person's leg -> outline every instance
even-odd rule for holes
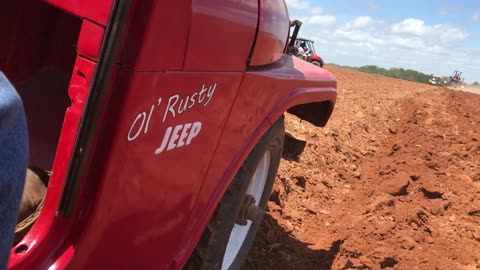
[[[6,269],[14,235],[14,230],[17,220],[18,210],[23,191],[28,159],[28,137],[25,114],[21,99],[14,88],[2,72],[0,72],[0,270]]]

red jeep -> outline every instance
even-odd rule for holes
[[[46,195],[27,221],[29,232],[12,247],[9,269],[236,269],[243,261],[253,240],[274,181],[282,152],[284,131],[283,114],[287,111],[319,127],[326,124],[333,109],[336,97],[336,80],[332,74],[290,55],[287,43],[291,24],[284,0],[36,0],[4,1],[0,13],[0,66],[21,94],[27,115],[30,141],[30,165],[45,176]]]

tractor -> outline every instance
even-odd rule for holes
[[[462,76],[463,72],[462,72],[458,70],[454,70],[453,74],[450,77],[450,81],[449,85],[454,85],[452,86],[460,85],[460,86],[464,84],[464,80]]]
[[[315,41],[304,38],[297,38],[294,45],[296,49],[303,48],[301,49],[305,52],[303,53],[298,53],[298,50],[297,50],[297,54],[294,55],[304,60],[317,66],[322,67],[324,66],[324,62],[322,58],[317,54],[315,50],[314,42]]]
[[[430,79],[429,80],[429,84],[434,85],[448,87],[454,87],[458,86],[462,88],[466,85],[465,84],[463,76],[461,75],[464,73],[458,70],[454,70],[452,76],[446,77],[448,76],[439,77],[441,76],[434,76]]]

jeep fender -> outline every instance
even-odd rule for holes
[[[179,253],[175,261],[176,267],[181,267],[187,260],[194,248],[222,196],[245,159],[262,136],[281,115],[287,111],[317,126],[324,126],[327,122],[333,109],[336,99],[336,80],[333,74],[292,56],[283,56],[281,60],[271,65],[251,69],[246,72],[215,154],[191,214],[189,225],[183,239],[184,247]]]

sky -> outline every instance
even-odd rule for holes
[[[299,36],[311,39],[315,41],[316,52],[328,63],[354,66],[375,65],[387,68],[396,67],[407,68],[438,76],[450,76],[456,68],[462,71],[466,82],[480,81],[480,0],[459,0],[455,1],[433,0],[405,0],[401,1],[375,0],[286,0],[291,20],[300,19],[303,23]]]

